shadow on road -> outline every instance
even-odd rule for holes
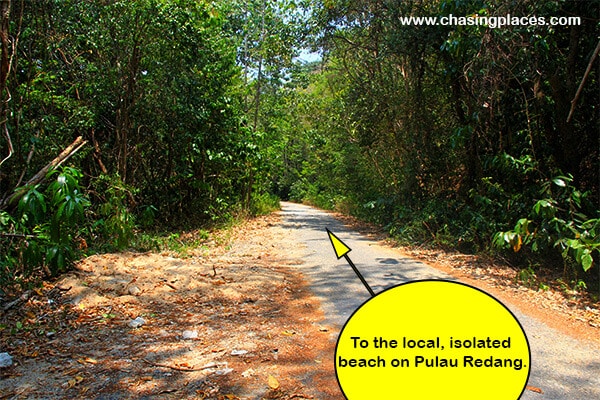
[[[348,227],[328,213],[307,206],[291,203],[282,203],[283,226],[294,239],[305,245],[304,264],[299,267],[310,280],[312,290],[321,300],[329,323],[339,329],[355,310],[371,296],[344,259],[337,260],[325,229],[330,230],[352,249],[348,255],[362,274],[373,291],[377,293],[394,286],[411,281],[423,279],[450,279],[449,276],[424,264],[408,258],[399,257],[396,253]]]

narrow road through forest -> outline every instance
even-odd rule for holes
[[[333,374],[334,345],[346,320],[371,296],[344,259],[337,260],[326,231],[327,227],[352,249],[349,255],[376,294],[397,284],[424,279],[462,280],[498,297],[517,316],[527,335],[532,352],[529,385],[542,390],[540,394],[526,389],[522,400],[600,400],[600,343],[597,325],[591,319],[587,330],[566,331],[574,327],[571,314],[537,312],[534,305],[545,292],[520,291],[505,295],[517,285],[492,285],[477,273],[477,278],[439,263],[433,267],[413,259],[375,238],[349,219],[304,205],[284,203],[279,213],[246,221],[229,231],[215,232],[208,241],[198,242],[193,231],[184,235],[196,244],[185,251],[99,254],[82,259],[74,270],[14,300],[0,304],[0,353],[10,354],[12,365],[0,369],[0,399],[198,399],[304,399],[337,400],[342,398]],[[474,269],[487,269],[488,264],[478,264]]]
[[[302,256],[304,263],[298,267],[307,278],[313,292],[320,299],[327,323],[331,325],[337,335],[345,322],[358,307],[369,298],[369,294],[343,258],[337,261],[326,233],[328,227],[353,250],[348,254],[376,293],[389,287],[413,280],[432,279],[457,279],[445,273],[420,262],[403,256],[399,251],[381,244],[352,230],[328,213],[308,206],[291,203],[282,203],[283,228],[290,234],[284,240],[300,243],[304,249]],[[520,399],[534,399],[579,400],[600,399],[600,346],[592,342],[576,340],[549,327],[543,322],[526,315],[514,305],[504,303],[517,317],[524,329],[530,343],[532,364],[529,385],[542,389],[542,394],[526,390]]]

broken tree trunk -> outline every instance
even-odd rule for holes
[[[42,183],[45,179],[49,171],[60,166],[79,150],[82,147],[88,142],[80,136],[48,164],[44,167],[30,179],[26,182],[24,186],[15,189],[15,192],[10,196],[9,196],[0,203],[0,209],[5,209],[7,206],[16,204],[27,191],[25,188]]]

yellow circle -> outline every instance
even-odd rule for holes
[[[439,280],[425,280],[412,282],[391,288],[366,301],[347,321],[338,339],[335,354],[335,369],[340,386],[347,400],[397,399],[462,399],[517,400],[524,390],[530,373],[530,352],[528,340],[518,320],[502,303],[483,291],[461,283]]]

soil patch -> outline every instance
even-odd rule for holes
[[[320,307],[297,268],[302,250],[288,240],[279,215],[274,214],[247,222],[216,240],[214,235],[199,247],[184,254],[131,253],[96,255],[83,260],[73,272],[0,305],[0,353],[9,352],[14,359],[13,367],[0,368],[0,399],[52,398],[129,399],[343,399],[335,377],[333,362],[335,334],[324,324]],[[597,304],[583,294],[566,290],[550,281],[548,290],[536,290],[523,285],[516,278],[518,272],[506,265],[479,257],[416,247],[401,247],[401,251],[486,291],[570,336],[600,344],[600,312]],[[334,213],[350,227],[394,247],[380,228]],[[195,240],[193,231],[181,236]]]
[[[140,399],[144,398],[203,399],[313,399],[342,398],[335,380],[332,357],[334,344],[328,327],[321,325],[322,313],[300,274],[289,266],[299,263],[283,247],[278,215],[273,215],[250,221],[235,229],[226,243],[219,245],[212,241],[180,258],[172,254],[136,253],[96,255],[83,260],[72,273],[29,293],[26,300],[0,315],[0,352],[9,352],[14,360],[14,366],[0,369],[0,398],[47,398]]]

